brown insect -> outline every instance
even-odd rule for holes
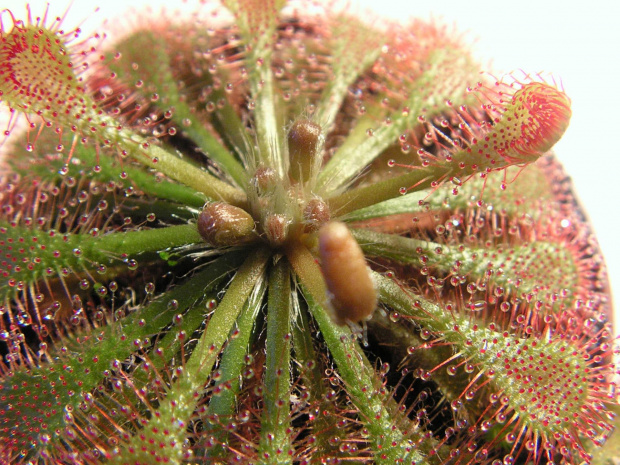
[[[319,253],[323,275],[327,286],[329,300],[333,311],[332,318],[337,324],[342,325],[349,323],[362,323],[371,317],[377,305],[377,293],[368,267],[361,249],[345,224],[341,222],[331,221],[322,226],[319,232]]]

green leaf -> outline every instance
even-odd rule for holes
[[[467,129],[471,134],[471,140],[465,143],[449,140],[441,156],[425,155],[431,159],[419,165],[412,166],[409,173],[352,189],[340,195],[332,196],[329,201],[331,211],[341,215],[391,199],[410,191],[416,192],[433,186],[438,186],[447,181],[466,180],[477,174],[500,170],[513,165],[522,165],[535,162],[560,139],[567,127],[571,116],[570,103],[567,97],[552,86],[538,83],[529,83],[507,95],[499,92],[502,104],[498,104],[493,126],[481,123],[478,127]],[[376,142],[372,136],[364,143],[355,146],[356,155],[346,157],[335,154],[321,174],[323,181],[330,180],[335,187],[327,192],[336,192],[335,188],[356,174],[355,165],[357,161],[369,162],[390,144],[387,136],[390,126],[384,126],[378,132],[381,137]],[[508,103],[501,99],[512,98]],[[434,128],[435,133],[442,132]],[[363,167],[357,166],[358,171]]]
[[[236,273],[222,300],[209,320],[205,329],[178,377],[169,388],[166,397],[157,408],[157,412],[138,434],[134,436],[125,444],[121,453],[114,457],[113,463],[124,463],[128,457],[136,461],[149,461],[158,457],[167,459],[172,463],[180,463],[185,457],[185,452],[183,447],[187,426],[200,399],[200,393],[209,377],[224,343],[229,339],[231,331],[246,301],[264,273],[269,252],[260,248],[255,254],[250,255]]]
[[[196,274],[185,283],[170,290],[136,312],[89,335],[68,336],[63,339],[63,347],[54,348],[42,358],[39,366],[18,368],[4,379],[1,386],[2,397],[0,417],[9,434],[16,439],[28,456],[33,456],[48,448],[51,452],[67,435],[65,417],[67,406],[78,411],[79,405],[98,384],[103,382],[105,372],[110,370],[113,360],[124,360],[137,349],[135,341],[143,341],[170,325],[174,314],[195,311],[206,293],[221,283],[240,261],[238,256],[231,254],[216,261],[203,271]],[[29,418],[27,422],[22,421],[24,417]]]
[[[241,380],[251,373],[252,378],[257,376],[250,365],[253,360],[251,352],[251,345],[255,336],[254,330],[259,313],[263,305],[264,296],[267,289],[267,280],[260,280],[254,289],[238,319],[237,326],[238,335],[230,340],[223,350],[220,364],[218,370],[218,381],[213,390],[206,415],[208,428],[216,440],[216,444],[210,448],[205,448],[202,452],[204,456],[214,460],[223,460],[228,452],[226,448],[229,433],[226,426],[236,421],[237,401],[241,386]],[[246,412],[237,412],[244,415]],[[200,450],[195,455],[200,455]],[[213,419],[218,418],[217,422]]]
[[[425,266],[440,273],[436,278],[443,279],[452,274],[451,285],[462,284],[460,276],[472,283],[479,282],[487,283],[489,291],[500,292],[499,296],[512,292],[521,298],[533,293],[541,300],[554,301],[554,310],[558,313],[571,305],[570,301],[562,303],[559,296],[569,297],[578,294],[578,273],[574,257],[565,244],[536,241],[521,245],[499,247],[489,252],[489,248],[454,246],[389,234],[385,234],[359,229],[352,229],[351,232],[366,254],[389,259],[399,263]]]
[[[369,439],[375,452],[375,462],[379,464],[392,464],[402,460],[412,460],[425,463],[425,458],[420,451],[412,448],[409,441],[415,438],[416,433],[405,434],[401,429],[400,421],[404,422],[403,426],[407,429],[408,420],[400,418],[387,408],[390,404],[388,394],[379,392],[381,384],[368,360],[359,347],[349,328],[336,325],[326,311],[326,290],[318,266],[311,255],[303,249],[289,250],[289,259],[303,287],[303,292],[311,314],[316,321],[327,346],[338,367],[339,376],[343,379],[349,396],[360,413],[360,419],[370,432]]]
[[[373,135],[367,136],[368,129],[360,130],[353,129],[351,134],[343,143],[321,171],[318,182],[319,189],[328,195],[332,195],[361,172],[364,168],[390,146],[396,143],[400,134],[411,128],[424,108],[432,108],[434,114],[448,109],[447,100],[459,100],[465,84],[463,78],[469,77],[468,66],[461,66],[468,60],[461,50],[447,48],[435,51],[429,59],[430,67],[408,88],[409,98],[403,105],[408,111],[395,112],[389,115],[390,124],[385,124],[375,129],[370,129]],[[448,70],[459,69],[458,73],[453,73],[447,78]]]
[[[178,90],[178,77],[174,74],[170,54],[176,54],[176,50],[171,50],[167,38],[150,31],[142,30],[128,37],[116,46],[116,50],[120,55],[120,59],[110,59],[110,68],[131,86],[136,82],[141,81],[148,83],[148,86],[139,86],[134,89],[146,99],[151,100],[153,95],[157,95],[154,105],[158,106],[163,112],[172,107],[172,121],[188,135],[204,152],[211,159],[242,188],[247,182],[247,174],[244,168],[234,157],[203,124],[196,116]]]

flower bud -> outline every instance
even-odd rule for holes
[[[308,233],[318,231],[321,226],[329,221],[330,217],[330,212],[328,204],[320,198],[312,198],[306,205],[303,211],[304,223],[304,232]]]
[[[253,231],[255,226],[253,218],[243,209],[228,204],[223,202],[209,202],[204,207],[198,218],[197,223],[198,230],[200,234],[207,243],[215,247],[220,246],[232,246],[244,244],[254,239]]]
[[[290,162],[289,174],[292,180],[303,183],[311,178],[319,157],[319,150],[321,143],[321,127],[317,124],[305,119],[300,119],[295,122],[289,130],[288,135],[289,158]]]
[[[284,244],[288,236],[288,232],[291,221],[285,215],[279,214],[272,214],[267,217],[265,221],[265,233],[269,243],[276,247],[278,247]]]

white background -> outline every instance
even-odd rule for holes
[[[388,0],[351,0],[353,9],[371,20],[379,16],[405,20],[413,16],[438,19],[449,25],[456,24],[482,64],[482,69],[496,74],[522,69],[528,72],[551,72],[561,80],[573,104],[573,119],[566,134],[555,150],[573,178],[578,193],[590,216],[607,261],[613,288],[620,294],[620,191],[620,93],[618,87],[620,76],[620,25],[620,2],[593,0],[577,2],[534,0],[504,1],[458,0],[422,1]],[[99,13],[94,13],[94,3],[76,0],[70,9],[65,25],[69,28],[83,21],[83,30],[99,29],[105,18],[118,19],[110,24],[116,29],[138,24],[143,16],[140,12],[143,5],[173,4],[162,0],[136,1],[101,0]],[[1,9],[8,7],[20,18],[25,11],[25,2],[0,0]],[[63,13],[68,3],[64,0],[51,0],[51,13],[55,16]],[[41,14],[47,1],[31,0],[30,4],[35,14]],[[616,304],[616,321],[620,323],[619,310]],[[128,8],[138,8],[128,15]],[[189,6],[178,7],[191,10],[191,1]]]

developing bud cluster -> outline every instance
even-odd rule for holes
[[[609,293],[602,256],[560,165],[548,152],[564,133],[571,116],[570,101],[562,90],[535,77],[493,79],[481,74],[466,50],[440,26],[419,21],[373,27],[336,9],[300,1],[223,0],[221,6],[207,2],[191,21],[157,17],[111,44],[63,29],[62,21],[3,11],[0,20],[0,103],[9,116],[0,178],[0,463],[96,464],[215,463],[278,464],[353,463],[438,465],[593,464],[613,460],[610,446],[618,409]],[[17,130],[20,117],[27,127],[24,134]]]

